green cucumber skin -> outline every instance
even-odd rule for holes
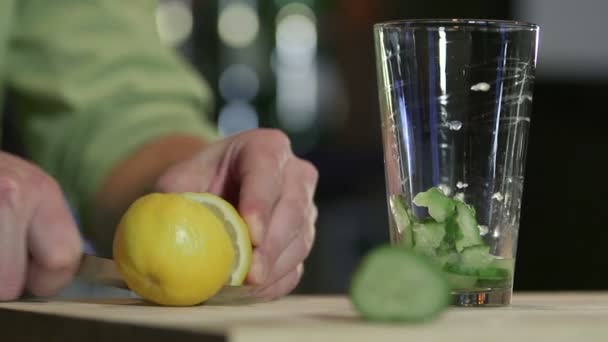
[[[514,259],[501,259],[494,256],[489,252],[490,248],[486,245],[481,236],[474,208],[463,201],[459,199],[447,197],[439,188],[431,188],[424,192],[418,193],[413,200],[415,205],[428,208],[429,218],[419,220],[412,214],[402,197],[397,196],[403,219],[407,228],[408,238],[402,239],[402,245],[410,248],[420,254],[431,257],[432,261],[442,269],[452,290],[463,290],[477,288],[507,287],[512,285],[514,264]]]
[[[455,206],[455,201],[449,197],[445,195],[442,191],[437,188],[431,188],[425,192],[421,192],[416,195],[413,200],[414,204],[418,206],[427,208],[430,216],[438,222],[444,222],[454,214]]]
[[[353,306],[365,320],[381,322],[418,322],[432,320],[450,305],[450,287],[445,276],[432,260],[411,250],[397,246],[384,245],[374,249],[365,256],[354,273],[349,288],[349,297]],[[397,265],[407,267],[400,273],[391,266]],[[412,270],[416,270],[418,277],[410,277]],[[421,301],[422,296],[429,299]]]
[[[444,264],[443,271],[450,275],[448,278],[453,288],[468,285],[465,281],[469,281],[470,288],[491,288],[508,287],[512,285],[514,260],[510,259],[501,259],[496,257],[489,253],[489,247],[485,245],[478,245],[465,248],[462,253],[458,254],[456,259],[454,258]],[[474,278],[477,282],[472,282]]]
[[[458,252],[462,252],[464,248],[476,245],[479,245],[483,243],[475,217],[471,208],[467,205],[463,203],[456,203],[456,214],[455,221],[460,229],[461,237],[455,241],[455,245]]]
[[[438,265],[441,269],[445,269],[443,268],[448,264],[453,264],[458,262],[459,258],[458,254],[454,253],[449,253],[445,254],[440,254],[433,258],[433,259]]]
[[[463,265],[457,262],[455,263],[447,263],[443,269],[446,274],[457,275],[464,277],[476,278],[477,280],[475,286],[471,286],[471,288],[476,287],[488,287],[492,288],[507,287],[511,286],[513,277],[512,276],[512,271],[504,268],[499,268],[491,266],[487,266],[480,269]],[[447,280],[453,280],[449,276]],[[454,287],[455,283],[451,283],[452,287]]]
[[[450,218],[446,223],[446,232],[445,239],[439,247],[438,254],[457,253],[455,242],[463,238],[462,233],[457,224],[453,218]]]
[[[512,284],[514,272],[514,259],[494,259],[489,265],[489,266],[483,269],[478,272],[479,278],[479,286],[496,287],[504,287],[509,286]]]
[[[414,250],[428,256],[436,256],[437,250],[445,237],[445,224],[436,222],[424,222],[422,223],[415,223],[412,230],[414,238]]]
[[[475,288],[478,282],[478,277],[474,276],[461,275],[456,273],[452,273],[446,272],[446,276],[452,290],[456,291],[457,290],[465,290]]]
[[[490,264],[495,258],[489,251],[489,246],[483,245],[477,245],[473,246],[467,247],[460,253],[461,260],[461,264],[466,267],[470,267],[478,269],[482,269]]]

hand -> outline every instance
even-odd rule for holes
[[[210,192],[223,197],[232,203],[243,217],[249,227],[254,250],[251,268],[246,281],[258,287],[257,295],[262,298],[273,299],[291,292],[299,283],[303,270],[303,262],[308,255],[313,244],[315,233],[314,225],[317,217],[317,209],[313,201],[318,175],[316,168],[310,163],[294,156],[287,136],[279,131],[270,129],[257,129],[238,134],[209,145],[194,157],[171,167],[159,180],[156,186],[160,191],[173,192]]]
[[[54,294],[70,281],[79,263],[81,252],[81,242],[77,228],[58,186],[54,180],[37,167],[14,156],[0,152],[0,301],[13,300],[19,297],[25,288],[35,296],[48,296]]]

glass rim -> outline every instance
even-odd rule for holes
[[[445,27],[487,28],[497,28],[538,30],[540,25],[534,23],[516,20],[511,20],[462,18],[445,18],[433,19],[429,18],[423,19],[409,19],[393,20],[374,24],[374,29],[380,29],[396,27],[409,28],[422,28]]]

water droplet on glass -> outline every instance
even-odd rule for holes
[[[490,84],[489,84],[485,82],[481,82],[471,86],[470,90],[471,89],[473,91],[477,91],[486,92],[490,90]]]
[[[492,199],[499,201],[499,202],[503,200],[504,199],[503,195],[499,192],[493,194]]]
[[[487,226],[483,225],[478,225],[478,228],[480,232],[481,237],[482,236],[486,235],[489,231],[489,228]]]
[[[448,186],[444,184],[440,184],[439,186],[438,184],[438,189],[443,192],[446,196],[450,196],[451,192],[451,188]]]
[[[459,181],[458,183],[457,181],[456,187],[459,189],[467,188],[468,187],[468,183],[466,183]]]
[[[448,123],[448,127],[450,130],[454,130],[456,131],[460,130],[463,124],[462,123],[462,122],[456,120]]]
[[[524,103],[526,101],[532,102],[533,98],[532,96],[528,95],[523,95],[518,99],[517,103],[520,104]]]

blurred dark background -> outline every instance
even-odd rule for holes
[[[608,4],[599,0],[570,1],[566,0],[460,1],[438,0],[163,0],[156,11],[160,38],[184,55],[209,83],[216,95],[215,121],[223,133],[228,134],[255,127],[278,127],[289,134],[297,154],[310,160],[318,167],[321,175],[317,196],[319,211],[317,241],[307,262],[305,276],[297,291],[304,293],[340,293],[346,290],[351,272],[365,252],[374,246],[389,241],[372,30],[373,23],[396,19],[421,18],[474,18],[527,20],[541,25],[540,54],[536,81],[515,280],[515,290],[579,290],[608,289],[608,257],[603,253],[608,243],[608,225],[603,211],[608,208],[604,175],[606,162],[603,116],[608,114],[603,101],[608,85],[608,45],[603,35],[602,16],[608,9]],[[9,148],[18,149],[8,131],[4,141]]]
[[[605,198],[604,169],[607,159],[601,117],[608,113],[601,99],[608,88],[608,46],[602,36],[601,13],[606,13],[608,5],[602,1],[532,0],[525,1],[373,0],[224,0],[220,1],[193,1],[193,35],[179,47],[188,56],[215,88],[219,100],[217,122],[228,131],[240,129],[232,117],[257,117],[257,125],[278,127],[291,134],[297,153],[316,163],[321,175],[317,198],[320,214],[316,244],[307,264],[305,277],[298,290],[307,293],[340,293],[346,290],[350,274],[363,254],[375,245],[388,241],[383,165],[373,43],[372,24],[382,21],[412,18],[482,18],[528,20],[541,25],[541,39],[522,213],[515,285],[516,290],[608,289],[608,258],[603,254],[608,237],[608,227],[602,211],[608,204]],[[250,83],[258,85],[255,97],[245,89]],[[246,65],[240,75],[236,74],[234,65]]]

